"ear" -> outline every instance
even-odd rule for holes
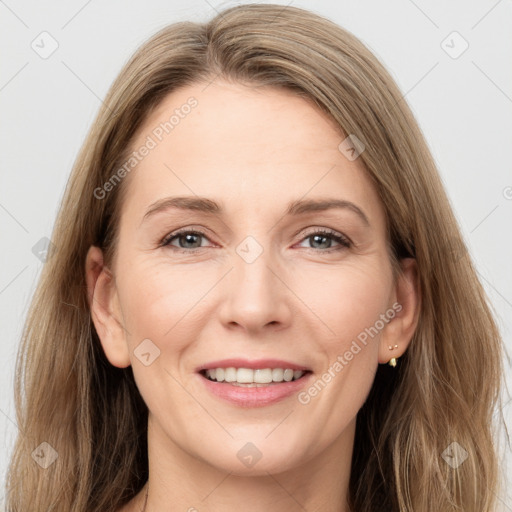
[[[395,288],[392,294],[392,301],[390,307],[396,313],[382,331],[379,350],[379,363],[387,363],[393,358],[397,358],[403,355],[409,345],[417,326],[421,304],[421,293],[416,261],[414,258],[406,258],[399,261],[402,270],[401,274],[397,277]]]
[[[89,307],[94,324],[106,356],[112,365],[120,368],[124,368],[130,365],[130,359],[126,336],[126,331],[121,322],[122,318],[114,277],[108,268],[104,266],[102,250],[95,246],[91,246],[88,251],[85,265]]]

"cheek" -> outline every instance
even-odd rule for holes
[[[119,266],[117,282],[124,324],[131,337],[131,343],[137,343],[146,338],[158,340],[173,339],[173,348],[180,339],[190,342],[192,333],[198,331],[211,316],[212,300],[218,305],[223,299],[214,288],[225,269],[202,262],[177,265],[154,258],[139,258],[135,255]],[[370,259],[337,266],[301,264],[282,270],[283,279],[290,287],[281,291],[283,299],[296,314],[288,328],[300,328],[302,324],[313,331],[316,324],[317,344],[320,340],[325,352],[339,351],[367,329],[374,326],[380,315],[386,311],[391,282],[388,269],[377,261]]]
[[[120,278],[116,280],[118,287],[122,312],[125,323],[134,376],[139,390],[150,410],[165,414],[161,404],[167,404],[171,395],[173,403],[181,406],[189,414],[196,410],[187,402],[191,399],[176,382],[182,380],[181,367],[186,365],[188,359],[184,356],[200,338],[200,334],[208,317],[200,301],[212,286],[209,279],[199,268],[184,270],[182,266],[171,267],[169,263],[160,264],[151,259],[140,260],[136,258],[125,258],[131,263],[124,267],[120,265],[118,270]],[[150,352],[148,367],[139,355]]]
[[[391,289],[391,279],[389,269],[379,263],[366,262],[366,264],[351,264],[312,273],[300,272],[293,283],[293,287],[299,297],[304,297],[304,302],[310,311],[309,317],[313,317],[310,312],[315,313],[317,321],[322,329],[323,343],[325,349],[332,358],[332,353],[346,350],[349,344],[361,334],[360,338],[364,340],[364,332],[376,324],[382,314],[386,312]]]
[[[157,264],[149,260],[140,264],[134,263],[124,270],[123,278],[119,282],[118,286],[122,311],[125,318],[128,331],[133,334],[145,336],[152,334],[157,338],[161,338],[167,334],[170,335],[185,318],[190,326],[190,318],[196,319],[195,309],[200,309],[200,300],[211,287],[210,281],[198,267],[187,269],[181,266],[171,267]]]
[[[391,289],[391,276],[386,267],[377,264],[361,267],[345,267],[337,273],[333,272],[328,279],[323,279],[323,286],[315,287],[315,292],[307,296],[312,300],[308,303],[314,311],[318,311],[322,322],[329,327],[328,335],[319,339],[319,348],[323,353],[323,368],[318,372],[314,381],[298,398],[299,403],[311,412],[315,411],[312,417],[325,419],[323,423],[332,436],[340,430],[355,416],[367,397],[374,379],[378,363],[379,338],[386,323],[381,318],[389,309],[388,301]]]

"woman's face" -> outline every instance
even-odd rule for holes
[[[333,458],[350,451],[357,413],[369,393],[378,364],[402,354],[408,341],[401,318],[408,310],[400,305],[400,289],[394,281],[386,247],[385,211],[358,155],[338,147],[345,138],[330,119],[305,100],[283,90],[247,87],[222,81],[188,86],[169,95],[148,118],[132,146],[140,161],[125,175],[126,196],[123,204],[116,258],[111,269],[114,279],[101,272],[93,305],[95,323],[108,359],[117,367],[132,365],[136,383],[149,409],[149,437],[160,453],[193,459],[236,474],[262,474],[294,468],[330,453]],[[203,369],[217,370],[209,373],[223,382],[209,380]],[[225,381],[236,378],[240,385]]]

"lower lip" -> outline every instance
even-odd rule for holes
[[[213,394],[235,405],[242,407],[263,407],[280,401],[297,393],[304,387],[311,377],[312,373],[308,372],[299,379],[294,381],[271,384],[267,386],[255,387],[248,387],[236,386],[229,383],[212,381],[200,374],[199,375],[207,389]]]

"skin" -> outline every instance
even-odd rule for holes
[[[337,148],[345,137],[333,121],[308,101],[283,90],[245,86],[218,80],[210,85],[192,84],[167,96],[138,132],[132,148],[139,148],[154,129],[193,95],[199,103],[125,178],[126,198],[122,207],[119,243],[114,263],[108,269],[98,248],[90,247],[86,268],[92,316],[106,356],[117,368],[132,365],[138,387],[148,407],[149,496],[146,510],[249,511],[297,511],[301,506],[308,511],[349,511],[346,502],[357,413],[371,389],[377,366],[403,354],[415,330],[419,305],[415,260],[402,260],[403,275],[394,281],[386,247],[386,229],[384,208],[359,158],[350,162]],[[314,383],[345,352],[360,333],[372,325],[396,302],[403,307],[306,406],[294,395],[270,406],[245,409],[209,394],[195,368],[210,361],[232,357],[285,359],[311,368]],[[161,198],[180,195],[208,197],[220,203],[225,210],[222,216],[169,209],[142,220],[148,207]],[[295,216],[283,216],[289,201],[333,197],[353,202],[368,216],[369,227],[350,209],[311,212]],[[249,234],[264,250],[250,265],[235,250]],[[133,352],[145,338],[160,349],[160,355],[146,367]],[[253,467],[246,467],[236,455],[247,442],[253,443],[263,455]],[[205,231],[205,237],[173,239],[172,246],[159,246],[160,240],[182,227]],[[353,244],[348,249],[332,239],[316,241],[310,234],[328,228],[345,235]],[[121,511],[141,511],[144,502],[145,488]]]

